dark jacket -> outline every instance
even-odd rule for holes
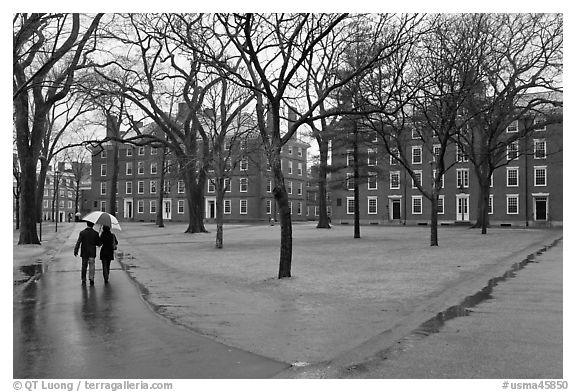
[[[118,244],[118,242],[115,235],[108,231],[108,232],[105,231],[101,233],[100,238],[102,245],[100,253],[100,260],[114,260],[114,244]]]
[[[97,255],[96,247],[102,245],[98,233],[93,228],[88,227],[81,231],[74,249],[74,253],[76,256],[80,248],[80,256],[83,258],[96,257]]]

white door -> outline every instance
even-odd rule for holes
[[[457,214],[456,219],[458,221],[469,221],[469,197],[468,193],[463,195],[456,195],[457,201],[456,205],[457,209],[456,214]]]
[[[132,219],[133,217],[133,200],[131,199],[125,199],[124,202],[124,218],[127,219]]]
[[[208,219],[215,219],[216,215],[216,199],[214,198],[208,198],[206,199],[205,218]]]
[[[170,220],[171,218],[171,209],[172,203],[170,199],[168,199],[163,201],[163,219],[167,219]]]

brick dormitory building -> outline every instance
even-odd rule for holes
[[[508,165],[497,168],[492,176],[489,199],[489,221],[492,226],[561,226],[563,218],[563,167],[562,138],[563,128],[561,123],[540,126],[508,147],[507,155],[511,160]],[[359,182],[359,211],[361,224],[414,224],[427,225],[430,221],[430,201],[423,196],[403,166],[386,153],[384,145],[378,145],[376,137],[358,147],[364,177]],[[477,206],[479,195],[478,185],[473,165],[454,143],[447,147],[445,155],[446,167],[454,164],[444,175],[438,203],[438,221],[441,225],[474,223],[477,218]],[[349,224],[354,222],[353,165],[352,150],[349,143],[334,141],[332,145],[332,166],[334,170],[329,180],[333,223]],[[424,184],[431,184],[434,167],[432,153],[414,133],[406,149],[411,166]],[[508,126],[506,133],[522,131],[522,121],[517,121]]]

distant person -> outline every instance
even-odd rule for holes
[[[89,275],[90,285],[94,286],[95,266],[95,260],[97,253],[96,247],[101,245],[100,237],[97,232],[93,229],[94,223],[90,222],[86,222],[88,227],[81,231],[74,249],[74,256],[78,256],[78,251],[80,248],[80,255],[82,259],[82,265],[81,276],[82,284],[86,285],[86,270],[89,269]]]
[[[102,245],[100,253],[100,258],[102,263],[103,275],[105,284],[107,284],[109,279],[110,266],[111,262],[114,258],[114,251],[118,243],[116,236],[111,232],[109,226],[103,226],[103,230],[100,236],[100,240]]]

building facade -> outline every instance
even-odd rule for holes
[[[493,173],[490,190],[489,215],[490,224],[506,226],[551,226],[562,225],[563,207],[562,123],[539,127],[512,145],[507,152],[511,160],[507,166],[500,167]],[[389,155],[384,154],[384,147],[372,140],[360,144],[361,175],[359,203],[360,221],[366,224],[430,224],[431,202],[423,196],[406,170]],[[447,166],[454,164],[445,174],[438,204],[438,224],[468,224],[477,221],[479,186],[473,165],[456,145],[448,145],[445,157]],[[354,221],[353,166],[350,145],[336,141],[332,145],[332,166],[339,169],[332,173],[330,183],[332,195],[332,222],[347,224]],[[408,141],[407,153],[411,162],[411,166],[423,184],[431,184],[434,172],[434,154],[417,138]],[[508,127],[507,132],[519,132],[522,125],[515,122]]]

